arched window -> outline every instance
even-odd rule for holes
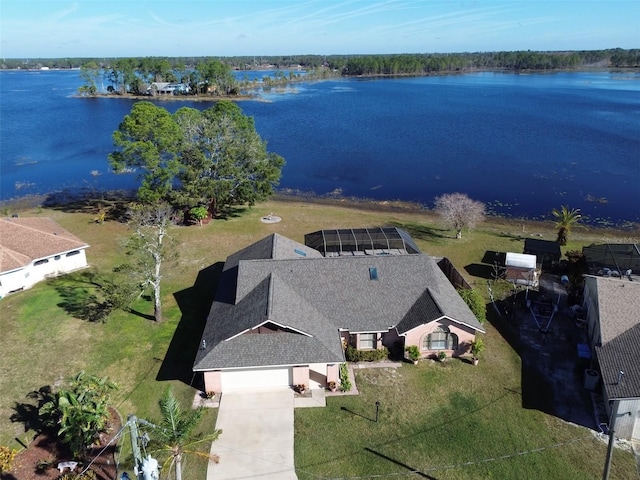
[[[456,334],[449,332],[449,329],[445,327],[439,326],[430,334],[425,336],[423,339],[422,350],[452,350],[457,348],[458,344],[458,337]]]

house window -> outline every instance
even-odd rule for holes
[[[34,261],[34,266],[37,266],[42,265],[48,263],[49,260],[47,259],[42,259],[35,262]]]
[[[457,335],[452,333],[446,328],[439,327],[428,335],[424,337],[422,348],[424,350],[452,350],[457,348],[458,344],[458,339]]]
[[[58,261],[58,259],[59,261],[61,257],[60,255],[56,255],[54,258],[54,260]]]
[[[360,349],[367,349],[371,350],[376,348],[376,333],[364,333],[359,335],[360,339],[359,345]]]
[[[77,251],[73,251],[66,254],[67,257],[78,255],[80,254],[80,251],[76,250]]]

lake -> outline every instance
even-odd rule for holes
[[[582,210],[591,223],[603,225],[640,222],[640,74],[619,72],[563,72],[521,75],[493,73],[411,78],[347,79],[297,83],[286,88],[261,92],[258,99],[238,103],[246,114],[255,118],[256,128],[271,150],[287,160],[279,188],[285,191],[312,192],[323,195],[409,201],[431,206],[436,195],[459,191],[488,204],[492,213],[536,219],[548,218],[551,209],[564,205]],[[0,199],[78,188],[131,189],[136,187],[135,175],[110,174],[106,156],[113,150],[111,135],[134,102],[127,99],[73,97],[81,82],[78,71],[4,71],[0,73]],[[172,112],[184,105],[201,109],[209,107],[208,102],[159,102]]]

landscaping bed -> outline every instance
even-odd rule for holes
[[[64,468],[62,472],[58,468],[59,463],[72,461],[72,457],[67,447],[60,442],[55,434],[39,433],[15,458],[10,471],[2,475],[2,479],[29,480],[55,480],[65,473],[70,473],[69,468]],[[117,442],[110,443],[122,427],[120,418],[116,410],[112,409],[108,430],[100,435],[99,444],[95,444],[86,457],[93,461],[89,469],[95,474],[96,480],[115,480],[117,476],[117,467],[115,455]],[[74,472],[79,473],[83,471],[86,465],[79,462]]]

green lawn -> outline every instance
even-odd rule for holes
[[[114,312],[105,323],[92,323],[75,318],[66,300],[84,287],[82,273],[48,281],[0,300],[0,356],[3,372],[0,378],[0,444],[16,448],[33,437],[20,422],[11,422],[20,404],[28,403],[27,393],[46,385],[53,385],[81,370],[109,376],[119,384],[114,403],[123,418],[132,413],[150,420],[159,418],[157,403],[167,385],[171,385],[180,401],[191,403],[194,393],[190,368],[215,286],[217,267],[210,268],[231,253],[275,231],[302,242],[305,233],[325,228],[395,225],[408,229],[425,253],[448,256],[469,281],[483,286],[486,280],[470,276],[464,267],[479,263],[486,250],[521,251],[523,234],[554,240],[554,230],[548,225],[528,223],[524,234],[522,222],[495,219],[457,240],[433,219],[419,212],[396,210],[381,204],[381,211],[294,201],[271,201],[202,227],[178,227],[171,229],[173,255],[164,272],[163,297],[165,321],[159,325],[140,315]],[[441,365],[424,362],[418,366],[406,365],[395,371],[363,371],[356,377],[361,396],[329,399],[327,408],[296,410],[296,461],[300,479],[410,472],[411,468],[422,469],[429,478],[596,478],[600,475],[607,446],[591,440],[587,430],[571,426],[538,411],[523,409],[520,394],[520,358],[489,324],[484,357],[478,368],[456,360]],[[72,210],[36,209],[19,214],[51,217],[91,245],[86,255],[95,271],[108,271],[122,259],[122,241],[128,233],[125,225],[116,222],[94,223],[96,212],[90,206]],[[636,478],[631,455],[616,450],[611,478]],[[572,238],[571,248],[614,237],[617,232],[580,230]],[[441,467],[503,456],[569,441],[574,442],[527,455],[447,469]],[[184,480],[203,478],[206,462],[188,460]],[[200,429],[208,432],[215,426],[216,410],[209,410]],[[258,219],[271,212],[284,218],[281,223],[268,225]],[[379,424],[370,421],[376,399],[382,404]],[[135,307],[144,315],[152,314],[152,304],[142,300]]]

